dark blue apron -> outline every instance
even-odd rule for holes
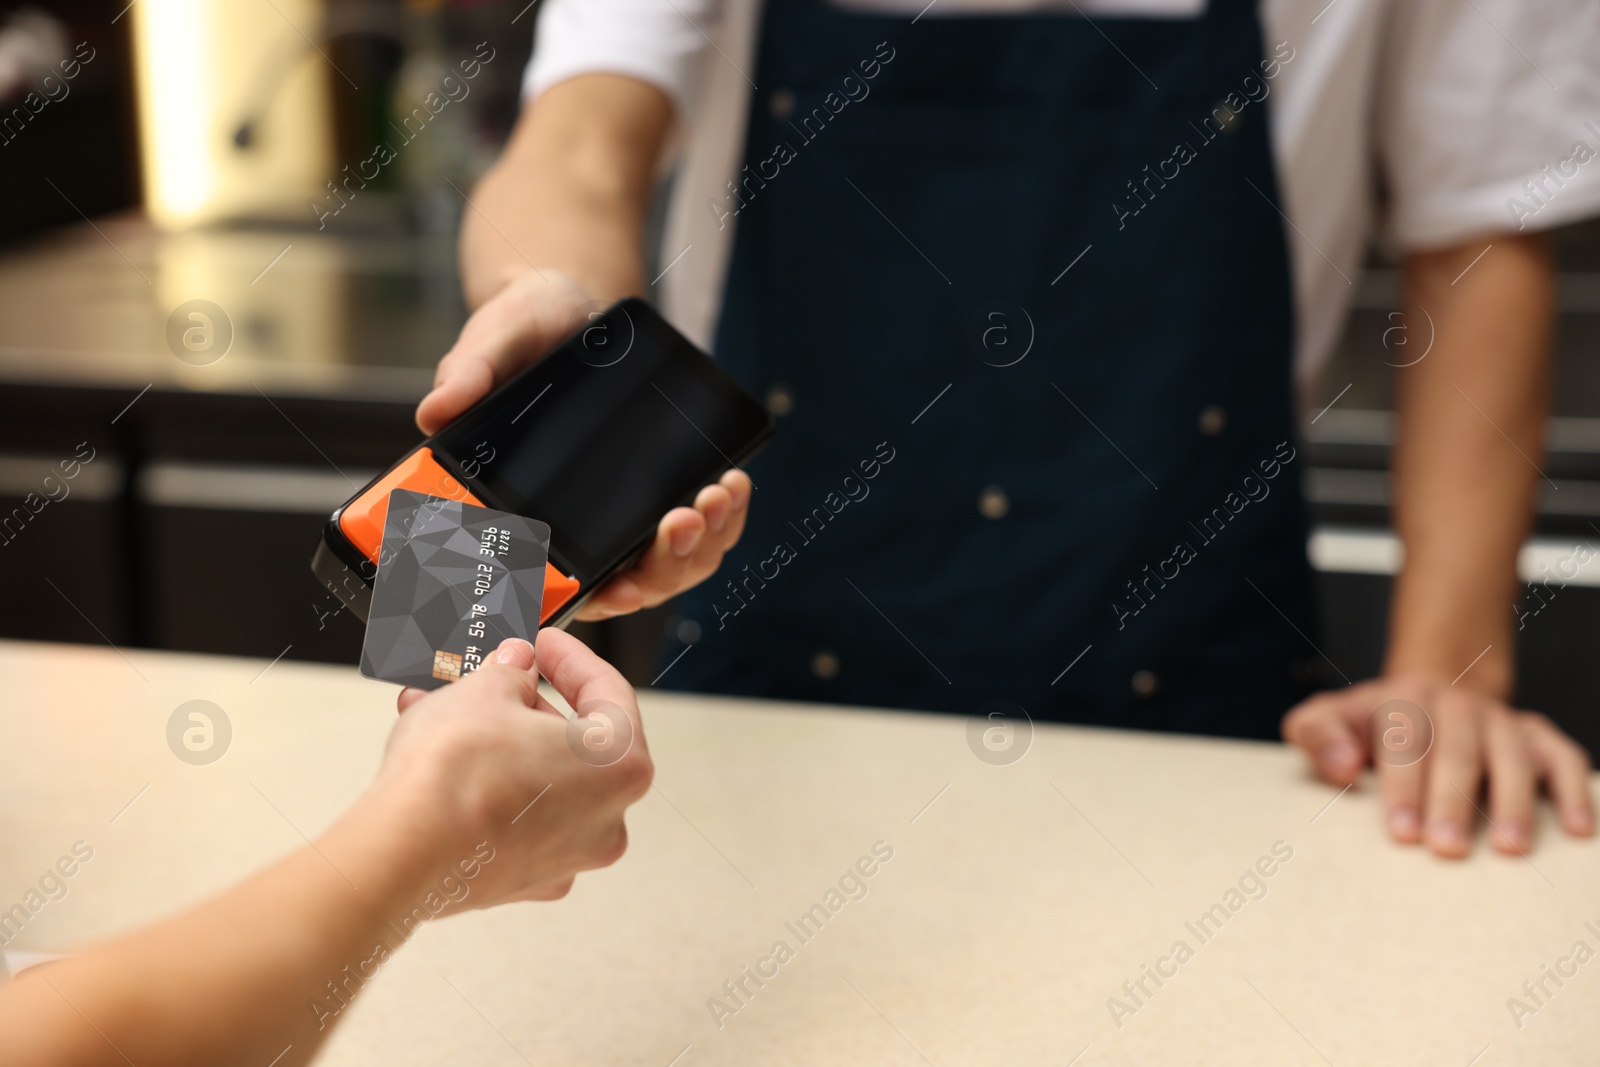
[[[1279,717],[1304,691],[1312,606],[1291,402],[1291,288],[1263,100],[1263,45],[1253,0],[1214,0],[1200,19],[1178,21],[1039,16],[898,19],[841,12],[818,0],[769,0],[765,14],[741,180],[715,212],[737,228],[715,351],[720,362],[781,413],[778,437],[749,470],[756,484],[748,530],[717,576],[680,602],[703,636],[661,680],[666,686],[769,697],[968,712],[993,699],[1020,704],[1033,718],[1244,736],[1276,736]]]

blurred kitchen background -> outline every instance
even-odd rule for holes
[[[470,190],[512,125],[537,8],[526,0],[50,0],[49,5],[0,3],[0,520],[0,636],[354,663],[363,630],[309,575],[308,558],[327,514],[417,439],[411,412],[464,319],[453,239]],[[1387,532],[1392,376],[1427,343],[1397,317],[1397,272],[1377,259],[1359,282],[1355,314],[1304,422],[1323,617],[1321,647],[1353,679],[1378,670],[1396,544]],[[1600,226],[1556,234],[1561,268],[1555,410],[1537,536],[1524,553],[1525,578],[1541,580],[1581,544],[1600,545]],[[1600,753],[1600,561],[1524,605],[1519,702],[1549,713]],[[662,643],[693,642],[697,630],[664,610],[579,631],[639,682],[650,682]],[[79,462],[71,481],[60,480],[62,460]],[[393,159],[373,158],[379,141],[392,146]]]

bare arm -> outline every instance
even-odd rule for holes
[[[623,811],[647,789],[652,771],[631,689],[618,673],[564,631],[544,630],[536,642],[539,669],[570,704],[627,718],[615,736],[630,747],[610,766],[581,761],[568,747],[566,718],[538,694],[534,647],[515,639],[502,645],[491,666],[430,695],[407,689],[377,778],[352,809],[312,845],[188,912],[64,960],[29,969],[0,993],[0,1063],[60,1067],[294,1065],[308,1062],[364,985],[422,922],[441,915],[516,900],[553,899],[564,895],[578,871],[612,863],[626,845]],[[547,788],[550,794],[536,808],[527,802]]]
[[[1398,435],[1393,456],[1395,525],[1405,547],[1406,560],[1395,586],[1386,674],[1421,674],[1449,684],[1485,649],[1490,649],[1461,682],[1502,701],[1510,698],[1515,678],[1512,604],[1517,600],[1516,556],[1530,529],[1536,493],[1544,483],[1539,471],[1548,403],[1553,270],[1542,238],[1501,236],[1483,258],[1469,267],[1488,241],[1410,257],[1406,269],[1406,319],[1410,342],[1419,342],[1430,320],[1437,333],[1432,353],[1398,375]]]
[[[324,981],[345,982],[345,967],[359,968],[380,942],[397,947],[398,936],[383,928],[386,919],[397,919],[446,871],[430,871],[426,851],[407,841],[365,801],[320,840],[318,847],[338,864],[338,872],[308,846],[198,908],[68,960],[27,970],[0,999],[0,1059],[15,1064],[110,1065],[127,1062],[181,1065],[231,1062],[267,1064],[291,1046],[278,1065],[307,1063],[337,1018],[339,1002],[326,994]],[[333,1006],[321,1018],[310,1007],[324,998]],[[343,881],[340,870],[362,888],[359,894]]]
[[[499,162],[477,187],[463,222],[460,251],[463,280],[469,306],[476,309],[524,274],[547,267],[562,271],[597,300],[610,302],[643,289],[641,230],[650,201],[655,167],[672,120],[672,107],[663,92],[641,81],[620,75],[598,74],[575,77],[552,86],[524,111]]]
[[[1406,556],[1392,599],[1389,644],[1383,677],[1309,699],[1284,719],[1284,736],[1311,754],[1317,773],[1334,784],[1347,785],[1375,758],[1389,832],[1402,843],[1423,842],[1444,857],[1466,855],[1480,810],[1488,815],[1491,843],[1504,852],[1522,853],[1533,845],[1534,801],[1541,784],[1550,792],[1567,832],[1587,835],[1595,829],[1587,755],[1544,716],[1509,707],[1515,676],[1513,606],[1518,599],[1517,554],[1531,527],[1548,402],[1552,293],[1550,253],[1539,237],[1498,236],[1480,260],[1486,241],[1411,256],[1406,267],[1407,351],[1433,344],[1421,361],[1399,370],[1393,511]],[[1416,740],[1417,750],[1389,750]]]

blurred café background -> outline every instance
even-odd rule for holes
[[[363,627],[312,579],[307,562],[326,515],[417,439],[411,411],[464,320],[453,242],[467,196],[515,119],[522,70],[531,50],[537,0],[50,0],[50,4],[0,2],[0,595],[0,636],[354,663]],[[1541,583],[1521,607],[1519,702],[1550,713],[1600,753],[1600,562],[1544,585],[1579,546],[1600,544],[1600,229],[1592,224],[1556,234],[1561,271],[1553,422],[1536,535],[1522,555],[1523,578]],[[1397,546],[1388,531],[1390,413],[1394,370],[1421,353],[1428,339],[1397,316],[1397,272],[1375,251],[1359,284],[1347,332],[1303,419],[1323,617],[1321,648],[1353,679],[1377,672]],[[639,682],[649,682],[660,650],[701,636],[667,609],[581,631]],[[60,479],[62,461],[75,461],[76,477]]]

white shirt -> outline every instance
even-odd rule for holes
[[[1294,54],[1270,83],[1271,130],[1294,278],[1299,378],[1307,385],[1336,342],[1369,240],[1401,253],[1550,228],[1600,212],[1600,2],[1588,0],[1261,0],[1266,53],[1285,42]],[[575,74],[614,71],[658,85],[674,102],[682,127],[672,151],[679,168],[661,251],[663,312],[678,328],[707,348],[715,328],[733,228],[706,207],[740,170],[761,0],[546,0],[539,17],[536,50],[525,77],[525,100]],[[1064,9],[1088,16],[1197,17],[1205,0],[938,0],[922,17]],[[834,0],[845,8],[916,15],[928,0]],[[763,104],[778,85],[755,89]]]

